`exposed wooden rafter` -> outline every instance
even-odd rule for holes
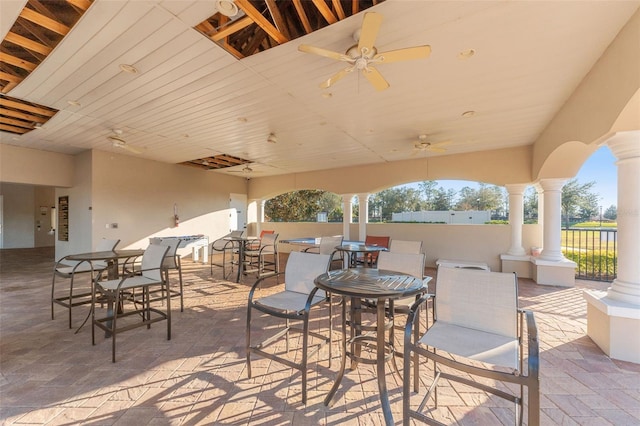
[[[255,54],[305,35],[339,21],[368,8],[382,1],[361,0],[234,0],[235,5],[240,9],[236,16],[230,17],[217,13],[199,24],[195,28],[239,59]]]
[[[17,19],[0,44],[0,93],[7,93],[23,81],[53,50],[69,32],[73,26],[92,3],[92,0],[61,0],[51,1],[27,0],[26,4]]]
[[[251,163],[251,161],[237,157],[225,154],[220,154],[220,155],[201,158],[180,163],[180,164],[205,170],[209,170],[225,168],[246,164]]]
[[[46,122],[58,112],[57,110],[32,103],[9,97],[5,95],[0,95],[0,130],[16,134],[23,134],[35,129]]]

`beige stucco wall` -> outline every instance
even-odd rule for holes
[[[499,185],[510,183],[530,183],[532,178],[530,174],[531,154],[531,147],[517,147],[507,149],[475,152],[465,154],[438,156],[404,161],[301,173],[279,176],[253,178],[249,182],[249,199],[268,199],[280,194],[295,190],[306,189],[321,189],[340,194],[375,193],[387,188],[402,184],[428,180],[456,179],[482,182]]]
[[[73,156],[37,150],[18,147],[4,144],[0,144],[0,182],[65,187],[69,187],[73,185],[74,162]]]
[[[550,123],[535,143],[533,149],[532,175],[536,178],[573,177],[584,162],[597,147],[599,141],[604,140],[610,132],[640,129],[640,118],[638,96],[640,85],[640,10],[635,13]],[[565,142],[571,142],[573,146],[565,149],[559,149]],[[578,143],[594,145],[586,147],[579,147]],[[565,155],[569,150],[572,155]]]

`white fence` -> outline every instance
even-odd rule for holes
[[[392,222],[428,222],[435,223],[458,224],[483,224],[491,220],[491,211],[472,211],[426,211],[412,212],[392,213]]]

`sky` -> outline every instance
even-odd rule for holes
[[[603,208],[603,211],[612,205],[617,205],[617,168],[615,164],[616,159],[608,147],[603,146],[591,155],[583,165],[575,177],[579,183],[583,184],[592,181],[596,182],[591,191],[598,194],[600,199],[600,204]],[[466,186],[473,188],[478,188],[477,183],[468,181],[440,180],[438,186],[448,189],[453,189],[457,191]],[[407,186],[417,188],[419,184],[415,183]]]

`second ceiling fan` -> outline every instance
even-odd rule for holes
[[[366,79],[371,83],[376,90],[381,91],[388,88],[389,84],[374,65],[424,58],[430,56],[431,50],[430,45],[425,45],[406,48],[379,53],[374,45],[382,22],[382,15],[374,12],[366,12],[364,16],[363,22],[356,45],[350,47],[344,54],[313,46],[302,44],[298,49],[303,52],[310,53],[348,63],[348,66],[320,84],[320,88],[328,88],[354,70],[361,70]]]

